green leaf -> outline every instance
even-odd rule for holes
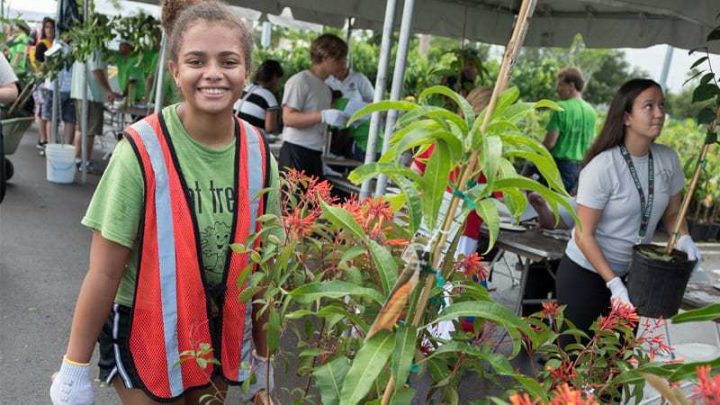
[[[713,83],[707,83],[698,86],[694,89],[692,101],[694,103],[704,101],[716,96],[720,92],[717,85]]]
[[[489,320],[505,328],[513,339],[513,348],[512,355],[515,356],[521,349],[519,331],[531,338],[535,335],[527,323],[517,316],[511,310],[504,306],[495,302],[461,302],[452,304],[442,310],[438,317],[433,320],[433,324],[445,320],[450,320],[462,317],[473,316]]]
[[[409,219],[409,232],[411,235],[415,233],[420,226],[422,218],[422,202],[420,194],[414,183],[404,177],[393,175],[387,176],[397,185],[400,187],[401,192],[405,195],[407,208]]]
[[[702,77],[700,81],[700,84],[705,84],[710,82],[715,79],[715,75],[713,72],[709,72]]]
[[[359,350],[344,380],[341,391],[340,400],[340,405],[353,405],[358,403],[367,395],[375,381],[384,368],[393,350],[395,340],[393,334],[386,330],[382,330],[365,342]]]
[[[515,219],[519,219],[526,207],[528,202],[526,194],[520,191],[511,189],[507,189],[503,191],[503,202],[506,206]]]
[[[321,204],[324,215],[328,220],[337,226],[339,226],[351,232],[353,235],[362,240],[367,240],[367,237],[363,230],[350,213],[340,207],[332,206],[321,200]]]
[[[709,57],[707,56],[703,56],[695,61],[688,70],[691,70],[698,66],[709,59]]]
[[[416,328],[403,325],[398,327],[395,333],[395,344],[391,360],[391,366],[392,374],[395,380],[395,393],[397,394],[403,387],[409,375],[415,351],[415,346],[417,337],[416,332]]]
[[[369,326],[361,317],[354,313],[349,311],[342,307],[337,305],[326,305],[317,312],[317,316],[322,317],[326,317],[332,315],[339,315],[343,317],[351,320],[355,326],[356,326],[364,333],[368,332]]]
[[[542,403],[546,403],[548,400],[546,390],[538,381],[533,378],[518,373],[512,375],[529,395],[533,398],[540,398]]]
[[[715,119],[716,115],[714,110],[710,108],[706,107],[701,110],[698,114],[697,119],[698,124],[709,124]]]
[[[350,368],[350,360],[346,357],[342,356],[335,359],[322,366],[315,369],[312,374],[315,381],[316,386],[320,392],[322,403],[331,405],[339,403],[342,384]]]
[[[362,117],[375,112],[391,110],[411,111],[420,107],[420,106],[414,103],[406,101],[397,101],[385,100],[370,104],[357,111],[349,120],[347,125],[351,124]]]
[[[419,183],[421,181],[421,177],[414,171],[396,162],[392,163],[376,163],[365,164],[353,170],[348,176],[348,180],[356,184],[360,184],[369,179],[377,176],[380,174],[384,174],[389,177],[394,176],[401,176],[410,179]]]
[[[515,103],[518,99],[520,95],[519,89],[515,86],[512,86],[503,91],[498,98],[496,105],[493,112],[492,120],[494,120],[508,108]]]
[[[504,154],[505,157],[517,157],[533,163],[538,170],[553,190],[566,194],[566,191],[561,178],[560,173],[554,160],[550,157],[527,151],[513,150],[514,151],[509,151]]]
[[[577,224],[579,221],[575,212],[565,196],[559,194],[552,191],[533,180],[528,178],[517,176],[519,177],[497,180],[493,186],[493,191],[503,191],[506,189],[522,189],[534,191],[540,194],[550,206],[553,212],[557,212],[557,204],[562,205],[573,217]]]
[[[455,160],[459,159],[462,155],[463,151],[463,142],[451,133],[441,129],[435,130],[431,130],[424,128],[418,128],[405,134],[396,144],[397,153],[401,153],[407,150],[423,145],[431,143],[438,143],[442,142],[446,144]]]
[[[672,323],[674,324],[678,323],[711,321],[716,319],[720,319],[720,303],[716,304],[713,304],[700,308],[687,311],[676,315],[672,317]]]
[[[534,110],[535,109],[546,108],[555,111],[563,111],[563,109],[560,105],[553,101],[547,99],[543,99],[538,101],[533,105]]]
[[[482,156],[483,171],[488,185],[492,184],[495,180],[499,165],[501,160],[503,144],[501,138],[497,136],[485,136],[483,139],[483,148],[481,158]]]
[[[288,295],[302,303],[308,303],[318,299],[325,298],[335,299],[342,298],[348,295],[366,297],[382,305],[384,301],[384,297],[381,293],[374,289],[359,286],[353,283],[336,280],[322,282],[315,282],[303,285],[289,292]]]
[[[534,106],[532,103],[524,102],[517,102],[507,108],[499,114],[498,113],[496,118],[510,121],[515,122],[524,115],[528,113],[532,110]]]
[[[398,274],[397,264],[390,251],[373,240],[368,240],[371,254],[373,262],[377,268],[379,277],[381,282],[384,294],[389,294],[397,280]]]
[[[707,41],[709,42],[711,41],[720,40],[720,27],[716,27],[707,37]]]
[[[487,254],[492,249],[500,231],[500,218],[498,210],[493,198],[487,198],[480,201],[476,201],[476,212],[487,226],[489,231],[489,241],[487,250],[482,255]]]
[[[423,190],[422,201],[424,217],[429,229],[434,229],[438,214],[439,209],[442,203],[444,193],[447,187],[449,174],[451,169],[450,154],[448,147],[443,141],[437,142],[433,153],[428,160],[425,173],[423,177]]]
[[[461,131],[466,133],[468,129],[467,123],[459,115],[444,108],[435,106],[430,106],[428,105],[406,113],[398,120],[397,127],[403,127],[409,123],[414,122],[423,117],[429,117],[445,127],[448,122],[451,122],[459,127]]]
[[[268,329],[266,334],[267,342],[270,352],[275,352],[279,349],[280,343],[280,338],[282,331],[282,327],[279,312],[275,310],[271,310],[269,315],[268,322]]]
[[[429,96],[435,94],[443,95],[449,98],[458,105],[464,116],[468,127],[472,126],[475,119],[475,115],[472,107],[464,97],[445,86],[432,86],[422,91],[418,98],[421,103],[426,102]]]
[[[403,388],[402,390],[396,391],[391,400],[389,405],[410,405],[415,396],[416,391],[412,388]]]

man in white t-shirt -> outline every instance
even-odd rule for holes
[[[353,71],[350,67],[346,67],[341,73],[329,77],[324,81],[331,89],[341,91],[344,98],[351,99],[361,99],[364,103],[369,103],[373,101],[374,93],[373,87],[369,79],[363,74],[359,72]]]
[[[312,64],[310,68],[294,75],[286,82],[282,101],[284,128],[282,133],[283,143],[280,152],[279,167],[285,170],[292,169],[302,170],[309,176],[323,177],[322,153],[326,126],[344,127],[350,117],[342,111],[331,108],[331,90],[324,82],[330,75],[339,73],[345,69],[348,50],[347,44],[337,36],[330,34],[323,34],[312,42],[310,51]]]

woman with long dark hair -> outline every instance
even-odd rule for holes
[[[669,147],[653,142],[660,136],[665,118],[665,101],[661,87],[655,81],[644,79],[633,79],[622,85],[611,102],[603,129],[586,154],[579,180],[577,199],[577,213],[582,226],[575,228],[558,270],[556,281],[558,302],[567,306],[565,316],[579,328],[587,331],[596,318],[609,312],[611,299],[631,304],[623,279],[627,276],[634,244],[651,243],[658,222],[662,220],[666,229],[672,229],[680,210],[684,176],[677,153]],[[688,254],[689,259],[700,259],[700,252],[688,233],[684,222],[680,230],[681,236],[676,247]]]

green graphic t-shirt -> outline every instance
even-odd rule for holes
[[[546,129],[549,131],[558,131],[558,138],[555,145],[551,151],[552,156],[557,159],[561,159],[575,161],[581,161],[591,142],[595,134],[595,129],[596,113],[592,106],[582,99],[573,98],[557,102],[564,111],[557,111],[553,112]]]
[[[204,269],[208,283],[215,284],[221,282],[226,256],[229,251],[230,233],[235,207],[234,173],[235,141],[219,149],[210,148],[197,142],[187,133],[177,114],[177,105],[172,105],[162,110],[193,203],[198,224]],[[100,231],[105,238],[132,250],[116,298],[119,305],[132,306],[139,250],[136,244],[142,212],[144,189],[141,167],[129,142],[123,139],[115,148],[110,162],[94,194],[82,223],[89,228]],[[278,175],[275,159],[271,157],[271,186],[274,190],[268,195],[266,212],[279,215],[280,210],[277,193]]]

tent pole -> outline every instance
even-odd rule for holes
[[[659,83],[666,92],[668,90],[667,81],[670,65],[672,60],[673,52],[673,48],[671,45],[667,45],[665,56],[662,69]]]
[[[154,113],[160,113],[162,109],[164,97],[163,91],[164,91],[165,70],[165,66],[167,55],[167,38],[166,34],[163,29],[160,53],[158,60],[158,72],[156,76],[156,81],[157,83],[155,95]]]
[[[57,77],[52,81],[53,90],[52,101],[53,103],[51,117],[51,137],[56,144],[65,143],[63,138],[62,143],[58,137],[58,126],[59,104],[60,100],[59,89],[60,91],[58,78]],[[59,0],[57,4],[56,22],[60,22],[60,20],[63,0]],[[56,32],[55,37],[60,39],[60,33],[58,27],[56,23]]]
[[[352,67],[351,47],[351,38],[353,27],[353,18],[351,17],[347,17],[346,21],[347,25],[347,29],[345,41],[348,47],[347,65],[348,67]]]
[[[386,83],[387,70],[390,56],[394,19],[395,21],[396,0],[387,0],[383,28],[383,32],[380,52],[378,64],[378,70],[375,83],[373,102],[377,102],[383,99]],[[371,117],[366,153],[364,163],[370,163],[374,162],[377,149],[377,139],[380,127],[381,116],[380,112],[374,112]],[[362,185],[360,195],[361,201],[370,195],[370,180],[366,180]]]
[[[83,86],[82,91],[81,128],[81,140],[80,144],[81,156],[81,181],[84,185],[87,179],[87,167],[88,151],[87,149],[89,110],[88,89],[87,84]],[[83,1],[83,22],[87,27],[90,23],[90,14],[89,1]],[[86,82],[90,76],[89,66],[86,60],[83,64],[84,73],[83,74]]]
[[[405,0],[401,25],[399,41],[394,70],[393,79],[390,97],[391,100],[399,100],[401,96],[404,79],[405,68],[411,31],[414,8],[414,0]],[[385,153],[389,147],[389,143],[398,114],[398,110],[389,110],[387,117],[383,142],[382,153]],[[388,178],[384,175],[379,175],[375,192],[375,196],[381,196],[385,194],[385,189]]]

